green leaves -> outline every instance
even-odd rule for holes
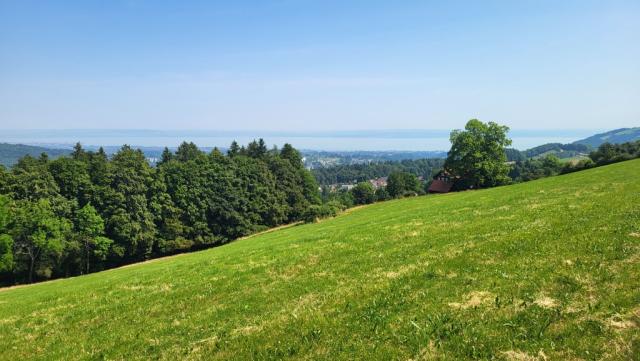
[[[390,196],[394,198],[401,197],[407,195],[414,195],[422,193],[421,185],[417,177],[413,174],[406,172],[392,172],[388,178],[387,190]]]
[[[220,244],[267,228],[302,219],[309,206],[321,204],[316,180],[303,166],[300,153],[287,143],[281,151],[275,148],[269,151],[263,139],[249,143],[246,148],[233,143],[228,156],[215,149],[207,155],[193,143],[182,142],[175,154],[165,148],[158,168],[152,168],[141,151],[125,145],[110,159],[102,149],[96,152],[86,151],[77,143],[71,156],[49,161],[45,155],[39,158],[25,157],[9,172],[0,171],[0,191],[15,200],[14,216],[3,232],[2,228],[4,213],[0,212],[0,235],[9,234],[0,238],[0,268],[13,271],[11,278],[18,282],[84,273],[171,253]],[[321,213],[335,213],[334,209],[319,207]]]
[[[14,241],[14,259],[19,260],[24,259],[26,264],[28,280],[32,281],[36,271],[47,277],[51,275],[51,270],[60,259],[65,248],[65,240],[71,228],[71,224],[68,220],[58,217],[54,212],[48,199],[41,199],[37,201],[20,201],[16,202],[10,227],[12,237]]]
[[[93,239],[94,248],[93,249],[93,254],[97,259],[102,261],[106,260],[106,259],[109,254],[111,250],[111,246],[115,243],[111,239],[101,236],[99,236]]]
[[[360,182],[351,190],[353,195],[355,204],[369,204],[375,202],[376,199],[375,190],[372,184],[368,182]]]
[[[0,234],[0,272],[12,271],[14,264],[13,254],[12,251],[13,243],[13,239],[7,234]]]
[[[511,145],[511,140],[507,137],[508,127],[499,125],[493,122],[485,123],[473,118],[466,125],[464,130],[455,130],[451,132],[450,138],[452,145],[445,163],[445,168],[462,179],[454,187],[459,188],[475,188],[490,187],[508,183],[508,169],[505,148]]]
[[[13,268],[13,254],[12,250],[13,246],[13,240],[10,235],[6,234],[9,221],[9,202],[7,198],[3,196],[0,196],[0,272],[11,271]]]

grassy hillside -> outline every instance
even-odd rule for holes
[[[85,276],[0,291],[0,360],[39,359],[327,359],[515,359],[630,360],[640,352],[640,159],[562,176],[500,188],[392,201],[361,208],[318,224],[294,226],[259,235],[218,248]]]

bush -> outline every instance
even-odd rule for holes
[[[569,173],[582,170],[588,169],[594,167],[595,167],[595,163],[590,159],[583,159],[577,162],[570,162],[566,163],[561,172],[563,174]]]
[[[376,201],[384,201],[390,199],[389,193],[387,191],[386,187],[381,187],[377,189],[375,193]]]
[[[619,144],[604,143],[600,145],[596,151],[592,152],[589,156],[597,166],[633,159],[640,157],[640,141],[636,141],[634,142],[630,142]]]
[[[390,197],[395,198],[420,194],[424,192],[418,179],[414,174],[403,172],[394,172],[389,176],[388,181],[387,191]]]
[[[372,184],[368,182],[361,182],[356,185],[351,191],[353,197],[354,203],[359,205],[364,204],[368,204],[373,203],[376,199],[375,194],[375,190]]]
[[[336,216],[339,212],[347,208],[339,202],[335,201],[331,201],[321,205],[312,205],[308,207],[303,216],[304,223],[312,223],[316,222],[321,219],[332,217]]]

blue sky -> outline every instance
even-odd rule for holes
[[[0,128],[131,128],[255,130],[442,129],[460,128],[470,118],[496,121],[518,129],[606,129],[640,125],[640,2],[636,1],[293,1],[60,1],[0,0]]]

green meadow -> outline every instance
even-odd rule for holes
[[[314,224],[296,225],[249,237],[214,249],[155,260],[103,272],[0,291],[0,360],[152,359],[170,360],[185,359],[428,360],[479,359],[529,360],[634,360],[640,353],[640,159],[561,176],[485,190],[395,200],[359,208]]]

